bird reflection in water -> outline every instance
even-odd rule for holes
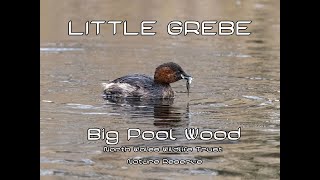
[[[189,102],[185,108],[177,107],[173,107],[174,98],[164,99],[150,99],[128,98],[110,98],[106,100],[110,103],[117,105],[117,111],[120,106],[125,108],[120,108],[131,115],[131,118],[139,118],[154,117],[154,125],[160,127],[183,127],[188,126],[189,122]]]

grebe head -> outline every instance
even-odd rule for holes
[[[186,74],[182,68],[177,64],[172,62],[168,62],[161,65],[156,68],[154,76],[154,81],[158,83],[165,84],[169,84],[178,81],[182,79],[185,79],[189,82],[187,83],[191,83],[192,78],[191,76]]]

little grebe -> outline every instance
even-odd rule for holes
[[[157,67],[155,71],[154,78],[145,75],[139,74],[128,75],[118,78],[114,80],[109,83],[103,83],[104,89],[104,98],[117,97],[124,98],[128,97],[137,98],[146,98],[150,99],[163,98],[174,98],[174,92],[171,87],[169,83],[173,83],[182,79],[187,79],[187,87],[188,89],[190,84],[192,80],[192,77],[186,74],[181,67],[177,64],[172,62],[168,62],[161,65]]]

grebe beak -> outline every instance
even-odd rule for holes
[[[188,84],[191,84],[193,79],[192,77],[186,74],[181,74],[181,78],[184,79],[186,79]]]

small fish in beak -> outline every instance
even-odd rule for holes
[[[193,78],[190,76],[186,74],[182,75],[184,74],[181,74],[181,78],[184,79],[188,80],[186,81],[186,85],[188,93],[189,96],[190,83],[191,85]]]

